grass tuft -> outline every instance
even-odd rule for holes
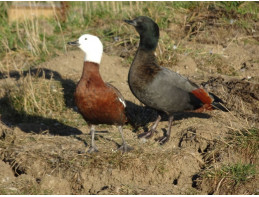
[[[249,160],[253,161],[258,157],[259,141],[259,129],[255,128],[250,128],[252,129],[244,129],[239,132],[231,132],[230,137],[227,139],[231,142],[229,143],[234,146],[234,148],[238,150],[244,157],[249,159]]]
[[[208,178],[212,178],[219,181],[220,180],[224,178],[225,179],[233,184],[233,186],[240,185],[238,184],[244,183],[255,177],[256,171],[255,165],[251,164],[235,163],[237,164],[232,164],[224,165],[219,169],[215,169],[211,171],[206,175]]]
[[[41,115],[44,117],[48,117],[53,118],[63,110],[64,110],[64,103],[62,87],[60,83],[52,79],[47,80],[43,77],[35,77],[29,74],[20,80],[17,85],[12,87],[8,87],[7,91],[10,94],[7,94],[10,104],[14,110],[18,112],[19,114],[23,114],[24,116],[29,115]]]

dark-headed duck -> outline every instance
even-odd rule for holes
[[[169,140],[171,131],[171,126],[174,118],[173,113],[176,112],[195,110],[199,112],[206,110],[211,110],[216,106],[220,106],[221,99],[212,94],[206,92],[204,89],[200,88],[195,84],[186,78],[164,67],[158,65],[154,54],[159,40],[159,26],[150,18],[143,15],[132,20],[123,20],[127,23],[135,27],[140,36],[140,43],[134,59],[131,65],[128,76],[128,82],[131,90],[135,97],[146,105],[159,111],[162,111],[168,114],[169,118],[169,122],[168,129],[165,135],[159,139],[159,143],[163,144]],[[138,136],[147,138],[151,137],[161,119],[159,114],[156,120],[149,131],[141,134]]]
[[[84,64],[83,69],[82,75],[77,85],[74,95],[76,105],[79,111],[85,120],[89,124],[92,139],[90,148],[87,152],[94,152],[98,151],[97,147],[96,147],[94,138],[95,134],[95,125],[102,124],[117,125],[123,141],[122,145],[119,149],[124,152],[133,149],[127,145],[123,136],[123,131],[122,127],[127,121],[127,117],[125,112],[126,104],[124,99],[120,92],[116,88],[109,84],[104,82],[99,72],[99,65],[101,61],[103,50],[103,46],[101,42],[98,37],[89,34],[85,34],[80,37],[77,41],[73,42],[68,42],[69,46],[70,45],[78,46],[85,54]]]

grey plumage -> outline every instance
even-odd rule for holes
[[[186,78],[168,69],[158,65],[154,53],[155,49],[156,49],[159,37],[159,26],[151,19],[144,16],[140,16],[133,20],[124,20],[129,24],[135,27],[140,36],[140,43],[136,54],[129,71],[128,78],[129,86],[132,92],[142,103],[159,111],[163,111],[169,115],[169,122],[168,129],[165,135],[159,140],[160,144],[164,144],[170,137],[171,129],[171,125],[174,119],[173,114],[175,112],[199,109],[203,110],[206,109],[211,110],[214,104],[221,101],[218,97],[210,95],[204,90],[200,88],[195,84]],[[144,137],[148,138],[151,137],[161,119],[160,114],[157,119],[149,131],[139,135],[139,137]]]

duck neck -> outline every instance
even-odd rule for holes
[[[149,50],[143,49],[143,48],[139,46],[139,47],[136,53],[135,58],[138,59],[139,65],[142,65],[143,62],[143,64],[150,63],[155,63],[157,62],[155,54],[155,49],[153,50]]]
[[[156,48],[158,43],[158,38],[152,36],[144,35],[145,36],[141,35],[140,38],[140,42],[139,47],[141,50],[148,51],[155,51]]]
[[[91,62],[85,61],[84,64],[82,75],[80,81],[85,81],[89,82],[90,81],[96,83],[100,83],[100,82],[104,83],[100,75],[99,70],[99,64]]]

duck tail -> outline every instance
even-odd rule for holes
[[[213,93],[209,93],[210,97],[214,98],[213,99],[213,102],[211,104],[213,107],[213,109],[217,109],[225,112],[229,112],[230,110],[225,106],[225,102],[224,101],[214,94]]]

